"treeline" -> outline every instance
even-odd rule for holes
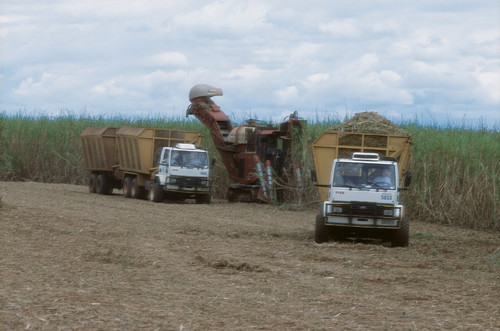
[[[404,201],[408,218],[475,229],[500,230],[500,132],[496,130],[475,129],[475,130],[450,127],[426,126],[415,123],[402,123],[401,127],[412,135],[413,143],[411,169],[413,176],[412,186],[405,194]],[[31,181],[85,185],[87,173],[83,167],[79,134],[87,127],[120,127],[126,125],[199,131],[204,134],[203,147],[209,151],[212,157],[219,157],[212,143],[208,130],[196,120],[180,118],[175,119],[151,118],[140,119],[123,117],[111,118],[85,116],[79,117],[71,115],[54,117],[45,116],[39,117],[21,115],[9,116],[0,113],[0,179],[4,181]],[[229,183],[225,171],[220,162],[217,162],[213,175],[214,198],[224,199]],[[333,119],[327,123],[318,121],[308,124],[304,145],[308,145],[328,127],[339,124]],[[317,194],[300,195],[300,201],[292,201],[288,205],[294,208],[305,208],[318,209],[320,201]],[[305,189],[316,193],[316,188],[310,183]]]

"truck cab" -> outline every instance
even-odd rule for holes
[[[153,201],[157,202],[162,201],[166,197],[175,200],[180,200],[190,198],[195,198],[197,203],[210,203],[211,199],[210,192],[210,168],[208,158],[208,152],[198,148],[193,144],[180,143],[173,147],[163,147],[158,156],[158,170],[156,174],[154,183],[150,183],[148,193],[148,198]]]
[[[380,159],[378,153],[370,153],[354,152],[351,159],[338,158],[333,161],[330,178],[328,201],[323,202],[321,211],[316,220],[315,241],[319,243],[331,240],[340,240],[352,236],[377,238],[390,241],[393,246],[408,246],[409,228],[408,222],[404,215],[404,208],[399,202],[400,189],[398,162],[392,158]]]

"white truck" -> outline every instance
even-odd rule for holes
[[[210,176],[210,167],[208,163],[208,152],[196,147],[203,140],[200,132],[169,129],[143,128],[126,126],[118,129],[113,127],[99,128],[88,128],[81,135],[84,166],[89,172],[88,184],[90,193],[111,194],[114,189],[121,189],[125,198],[147,199],[156,202],[160,202],[166,199],[174,200],[195,199],[197,203],[211,203]]]
[[[211,202],[209,173],[210,171],[208,152],[204,150],[196,148],[194,144],[179,143],[174,147],[164,147],[161,152],[159,160],[158,172],[155,175],[155,180],[146,182],[146,187],[148,194],[148,199],[155,202],[163,201],[165,197],[175,199],[195,198],[196,202],[209,204]]]
[[[322,204],[315,222],[315,242],[321,243],[333,240],[343,240],[348,237],[381,239],[390,242],[392,247],[406,247],[409,243],[409,222],[405,215],[403,206],[400,202],[400,195],[411,182],[411,174],[407,168],[410,157],[411,138],[408,136],[326,131],[313,144],[313,154]]]

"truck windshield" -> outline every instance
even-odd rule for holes
[[[337,162],[334,171],[334,177],[333,186],[338,187],[365,188],[370,188],[395,189],[395,169],[394,165],[388,164],[374,164],[350,162]]]
[[[185,151],[175,150],[172,152],[171,165],[173,166],[177,166],[191,168],[208,168],[208,160],[207,153],[203,152],[191,151]]]

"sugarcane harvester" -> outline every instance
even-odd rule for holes
[[[223,96],[222,89],[199,83],[190,90],[189,97],[191,103],[186,112],[186,116],[193,115],[209,129],[214,144],[220,155],[222,163],[226,169],[232,183],[228,189],[227,197],[228,201],[267,202],[284,202],[283,185],[300,183],[300,170],[294,162],[294,138],[302,135],[305,124],[304,120],[299,119],[296,112],[290,115],[278,128],[253,120],[247,120],[247,124],[234,127],[229,118],[212,100],[212,96]]]

